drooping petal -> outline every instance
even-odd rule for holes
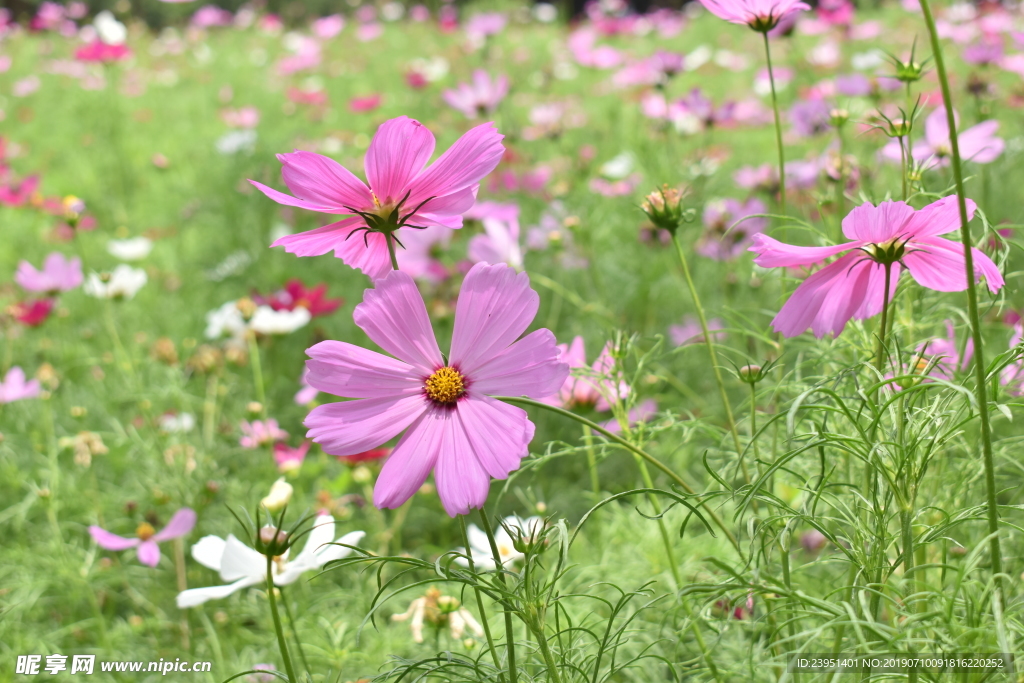
[[[930,237],[914,241],[913,249],[902,259],[912,276],[920,285],[937,291],[948,292],[964,291],[967,286],[963,246],[958,243],[937,237]],[[972,248],[974,267],[976,277],[984,277],[991,292],[996,292],[1003,286],[1004,280],[998,268],[990,258],[976,248]]]
[[[245,577],[255,577],[258,581],[265,578],[266,568],[266,560],[263,555],[243,543],[233,535],[229,535],[226,540],[221,560],[220,577],[226,581],[233,581]]]
[[[406,273],[394,271],[375,283],[375,288],[365,290],[363,302],[356,306],[353,313],[353,320],[373,341],[390,354],[416,367],[428,376],[444,364],[435,338],[423,299],[412,277]]]
[[[153,567],[157,566],[161,555],[157,542],[153,538],[143,542],[138,546],[137,553],[138,558],[141,563],[148,566]]]
[[[365,248],[360,234],[349,236],[356,227],[366,225],[361,217],[351,217],[319,228],[295,234],[283,236],[272,243],[271,247],[285,246],[285,251],[301,257],[322,255],[334,250],[343,249],[346,245],[346,240],[353,241],[358,241],[361,247]]]
[[[885,201],[876,206],[867,202],[853,209],[842,221],[842,231],[847,238],[865,243],[881,244],[906,233],[905,225],[915,212],[912,207],[901,201]]]
[[[329,204],[320,204],[297,198],[274,189],[250,179],[249,182],[269,198],[278,203],[285,205],[323,213],[351,213],[342,207]]]
[[[292,153],[278,154],[277,158],[283,164],[282,175],[286,184],[296,197],[313,205],[330,206],[341,212],[347,207],[363,210],[374,208],[372,195],[366,185],[346,168],[332,159],[318,154],[298,150]]]
[[[556,394],[569,375],[569,364],[560,360],[553,333],[546,329],[540,329],[529,334],[475,369],[471,381],[471,389],[476,393],[492,395],[496,394],[528,397],[537,399]]]
[[[261,583],[264,578],[260,576],[244,577],[233,583],[225,585],[191,589],[179,593],[176,599],[176,603],[179,609],[184,609],[200,605],[210,600],[221,599],[226,597],[241,589]]]
[[[959,229],[961,224],[958,206],[958,195],[950,195],[932,203],[917,211],[904,228],[914,238],[921,238],[942,235]],[[972,220],[977,207],[974,201],[965,199],[968,221]],[[913,248],[911,244],[908,248]]]
[[[426,480],[436,463],[441,446],[444,425],[449,409],[431,406],[412,424],[383,465],[374,488],[373,501],[377,508],[397,508],[413,496]]]
[[[306,382],[317,390],[348,398],[377,398],[394,397],[422,392],[424,374],[404,362],[348,343],[328,340],[315,345],[305,351],[312,359],[306,362]]]
[[[360,231],[338,245],[335,251],[335,255],[348,265],[362,272],[371,279],[375,281],[384,277],[393,269],[390,259],[386,238],[383,234],[374,232],[367,233]]]
[[[856,247],[861,246],[862,242],[856,241],[828,247],[808,247],[796,246],[783,243],[762,233],[754,234],[752,245],[747,250],[759,254],[754,260],[755,265],[767,268],[804,266],[818,263],[830,257]]]
[[[469,433],[461,424],[456,422],[454,411],[442,422],[440,430],[442,437],[434,472],[434,476],[438,495],[446,512],[453,518],[459,514],[468,514],[471,509],[483,507],[489,492],[490,478],[476,454],[469,439]],[[473,402],[472,397],[462,404]]]
[[[453,331],[450,363],[472,380],[476,370],[502,352],[524,333],[534,318],[539,307],[539,296],[530,286],[528,275],[502,264],[494,265],[478,263],[469,272],[465,278],[458,297]]]
[[[774,330],[788,337],[798,336],[810,327],[816,336],[820,338],[830,331],[834,336],[841,333],[846,323],[863,302],[865,295],[866,278],[870,275],[864,255],[857,253],[851,253],[811,275],[797,288],[776,316],[772,322]]]
[[[99,546],[107,550],[114,551],[119,551],[138,546],[142,542],[137,538],[131,539],[122,537],[105,530],[95,525],[89,526],[89,532],[92,537]]]
[[[504,153],[505,149],[501,142],[504,136],[499,133],[493,123],[484,123],[469,130],[461,137],[432,164],[415,178],[410,186],[411,194],[409,202],[414,206],[431,197],[441,197],[455,193],[477,184],[483,178],[496,168]]]
[[[385,122],[379,127],[371,142],[365,158],[366,175],[371,188],[381,203],[396,202],[401,200],[410,188],[410,183],[420,172],[434,151],[435,141],[433,134],[418,121],[403,116]]]
[[[458,420],[458,436],[466,440],[475,458],[490,478],[503,479],[519,467],[521,459],[528,454],[528,446],[534,435],[534,425],[528,418],[526,411],[488,397],[471,394],[467,400],[460,401],[455,412]]]
[[[226,545],[226,541],[222,538],[212,535],[204,537],[192,546],[191,553],[193,558],[202,565],[219,572],[221,568],[221,561]]]
[[[865,286],[866,293],[860,306],[853,314],[853,318],[859,320],[865,320],[881,313],[885,300],[885,267],[876,263],[868,263],[860,266],[868,270],[869,276]],[[902,271],[899,263],[895,263],[890,266],[890,274],[889,301],[893,301],[898,285],[898,281]]]
[[[191,508],[182,508],[176,512],[166,526],[152,537],[155,542],[161,542],[183,536],[189,533],[193,528],[196,522],[196,513]]]
[[[427,409],[427,400],[424,396],[415,395],[402,397],[371,398],[327,404],[316,407],[307,416],[303,424],[308,428],[307,436],[320,445],[325,452],[332,455],[342,456],[358,454],[381,445],[397,435]]]

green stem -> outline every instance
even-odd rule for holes
[[[914,568],[914,545],[912,523],[912,510],[904,509],[900,511],[904,562],[904,577],[907,587],[907,598],[913,591],[914,582],[911,576]],[[916,668],[909,668],[908,673],[908,683],[918,683],[918,674]],[[906,604],[908,611],[914,612],[916,608],[911,609],[910,605]]]
[[[992,571],[996,577],[996,586],[1002,599],[1001,557],[994,460],[987,397],[986,369],[973,261],[972,240],[969,228],[959,146],[951,94],[943,56],[929,0],[920,0],[921,7],[930,37],[937,75],[940,83],[950,136],[952,170],[957,194],[967,282],[968,308],[975,354],[976,390],[981,426],[982,445],[987,493],[987,511]]]
[[[273,559],[269,554],[266,558],[266,579],[269,602],[278,643],[288,678],[289,683],[298,683],[298,679],[295,675],[284,634],[276,603],[275,592],[276,589],[273,580]]]
[[[902,200],[905,202],[908,196],[907,177],[908,179],[907,158],[907,152],[903,141],[903,137],[899,135],[898,139],[901,153],[901,167],[902,189]]]
[[[559,675],[557,667],[547,642],[547,638],[543,631],[535,632],[539,645],[547,668],[550,676],[549,683],[561,683],[561,679]]]
[[[518,673],[515,655],[515,637],[511,610],[506,606],[503,610],[506,633],[506,645],[508,656],[508,671],[510,683],[518,683]],[[506,583],[506,579],[500,553],[498,549],[491,524],[485,509],[481,507],[479,511],[479,515],[486,534],[495,564],[497,576],[503,587]]]
[[[672,548],[671,541],[662,514],[662,509],[656,498],[653,494],[648,494],[649,501],[657,518],[660,533],[666,552],[668,562],[677,590],[682,589],[682,581]],[[639,469],[645,486],[650,489],[654,489],[654,483],[644,461],[638,456],[634,454]]]
[[[259,348],[255,334],[250,333],[248,335],[248,345],[254,384],[258,401],[261,406],[261,413],[264,420],[267,420],[267,410],[264,380],[261,365]]]
[[[677,236],[673,234],[672,239],[676,249],[701,327],[705,343],[709,354],[712,367],[726,414],[728,424],[747,485],[751,482],[743,456],[743,450],[720,368],[718,363],[713,339],[708,328],[706,317],[693,281],[685,254]]]
[[[877,349],[875,364],[876,369],[879,373],[883,372],[884,364],[888,309],[890,296],[891,278],[891,264],[885,264],[885,277],[883,299],[883,306],[878,334]]]
[[[772,64],[770,52],[768,34],[764,31],[763,36],[771,90],[771,95],[774,117],[778,155],[780,199],[780,215],[786,215],[785,161],[782,137],[782,132]]]
[[[394,242],[396,238],[389,232],[385,233],[386,242],[393,270],[399,270],[399,264],[398,266],[396,251]]]
[[[286,615],[288,619],[293,638],[295,642],[301,659],[308,676],[311,677],[312,672],[305,654],[303,646],[296,627],[294,618],[292,614],[288,600],[284,597],[284,592],[283,587],[279,589],[282,595],[282,603],[284,606]]]
[[[502,670],[499,658],[494,644],[486,614],[481,590],[478,586],[474,586],[474,590],[480,615],[480,619],[495,668],[498,672],[498,679],[500,683],[504,683],[505,679]],[[463,540],[470,572],[475,573],[475,567],[472,555],[472,549],[469,540],[465,517],[464,515],[458,515]]]
[[[647,452],[597,424],[570,411],[524,397],[496,396],[498,400],[526,405],[551,411],[574,420],[622,446],[642,458],[667,475],[687,493],[695,494],[694,488],[672,470]],[[700,506],[704,508],[705,512],[723,532],[736,550],[742,557],[742,551],[738,541],[731,531],[727,528],[711,507],[704,501],[700,501]]]
[[[586,448],[589,472],[593,491],[596,496],[600,496],[600,487],[597,468],[596,456],[593,445],[593,437],[589,429],[583,425],[583,437]]]

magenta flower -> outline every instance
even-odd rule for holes
[[[576,336],[569,345],[562,344],[558,345],[560,361],[567,364],[570,371],[577,371],[566,378],[558,392],[541,400],[549,404],[569,408],[580,406],[593,406],[596,411],[609,411],[612,403],[624,398],[630,391],[629,385],[621,381],[617,383],[608,376],[614,368],[614,360],[611,355],[611,342],[607,343],[598,357],[591,366],[587,366],[584,340],[582,336]]]
[[[243,434],[239,442],[242,447],[248,449],[256,449],[266,444],[271,443],[287,438],[288,433],[280,428],[276,419],[269,419],[265,421],[255,420],[251,423],[244,420],[239,424]]]
[[[770,31],[783,19],[799,11],[811,9],[809,5],[799,0],[700,0],[706,9],[716,16],[732,23],[746,25],[755,31],[764,32]]]
[[[35,379],[26,382],[25,372],[18,366],[13,366],[7,372],[3,382],[0,382],[0,404],[10,403],[19,400],[37,397],[41,391],[41,386],[39,380]]]
[[[38,270],[27,261],[20,261],[14,278],[17,284],[27,291],[42,292],[51,294],[76,288],[82,284],[83,278],[80,258],[67,259],[60,252],[53,252],[46,257],[42,270]]]
[[[797,336],[810,327],[818,339],[829,333],[839,335],[850,319],[866,319],[881,312],[884,299],[885,269],[891,268],[889,299],[895,291],[902,268],[906,268],[919,285],[941,292],[963,291],[968,286],[961,244],[937,237],[958,229],[960,224],[956,196],[949,196],[916,211],[904,202],[886,201],[877,206],[866,203],[852,210],[842,222],[843,234],[853,241],[829,247],[803,247],[784,244],[764,234],[757,234],[749,251],[759,254],[753,263],[766,268],[807,266],[822,263],[826,258],[849,252],[810,276],[798,287],[772,322],[774,330],[788,337]],[[1004,283],[998,267],[976,247],[973,251],[975,276],[985,278],[991,292],[998,291]],[[976,204],[967,199],[968,217],[973,218]]]
[[[138,526],[136,538],[124,538],[94,525],[89,526],[89,533],[99,546],[109,551],[120,551],[137,547],[137,555],[140,562],[154,568],[158,563],[161,556],[158,543],[187,535],[194,527],[196,520],[196,514],[191,508],[182,508],[177,511],[166,526],[157,533],[149,523],[144,522]]]
[[[296,471],[300,468],[311,446],[311,442],[307,441],[303,441],[298,447],[292,448],[287,443],[281,442],[275,443],[273,449],[275,462],[280,472],[284,473]]]
[[[472,83],[459,83],[457,88],[443,91],[442,96],[445,102],[453,108],[461,112],[469,119],[474,119],[494,112],[500,103],[508,93],[509,83],[507,76],[501,75],[492,79],[488,73],[480,68],[472,72]]]
[[[486,502],[491,478],[502,479],[519,467],[535,431],[525,411],[492,399],[492,395],[524,395],[538,399],[556,393],[568,374],[568,366],[559,360],[554,335],[544,328],[520,338],[537,314],[540,297],[529,287],[529,277],[506,266],[477,264],[467,273],[458,299],[450,354],[445,358],[437,346],[425,305],[411,275],[394,270],[367,292],[352,316],[357,325],[393,358],[339,341],[324,341],[308,349],[309,384],[322,391],[357,400],[317,406],[306,418],[307,434],[329,454],[347,457],[379,446],[405,431],[381,472],[374,489],[374,504],[381,508],[396,508],[412,497],[433,470],[439,496],[448,515],[464,514]]]
[[[657,402],[653,399],[645,399],[628,411],[627,418],[627,425],[631,430],[639,423],[648,421],[657,414]],[[622,426],[616,418],[602,423],[601,426],[613,433],[620,433],[622,430]]]
[[[496,167],[504,154],[503,137],[489,122],[469,130],[431,165],[423,168],[435,149],[434,136],[419,122],[404,116],[382,123],[371,143],[365,158],[365,169],[369,187],[344,167],[325,156],[301,151],[278,155],[285,183],[297,195],[293,197],[253,181],[249,182],[278,203],[325,213],[350,214],[349,218],[306,232],[283,237],[272,244],[300,256],[316,256],[332,251],[347,264],[377,280],[388,273],[390,263],[385,233],[401,237],[403,228],[419,228],[435,225],[456,229],[462,226],[462,214],[474,204],[479,181]]]
[[[668,330],[670,339],[675,347],[687,345],[705,343],[702,327],[698,319],[688,314],[682,319],[682,324],[669,326]],[[721,319],[717,318],[707,319],[708,329],[714,341],[726,338],[725,328]]]
[[[928,116],[924,125],[925,133],[924,140],[914,142],[911,152],[914,159],[929,168],[950,166],[951,144],[946,112],[943,107],[939,107]],[[1001,155],[1005,148],[1005,140],[995,135],[999,128],[999,121],[987,120],[968,129],[958,131],[958,140],[961,159],[983,164],[991,163]],[[882,156],[898,163],[901,159],[898,139],[893,139],[882,149]],[[959,116],[954,112],[954,118],[959,129]]]

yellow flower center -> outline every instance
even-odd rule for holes
[[[155,535],[155,530],[153,526],[143,521],[138,527],[136,532],[139,539],[146,541]]]
[[[434,372],[425,382],[425,390],[428,397],[438,403],[448,405],[452,404],[465,393],[465,383],[463,375],[453,367],[445,366]]]

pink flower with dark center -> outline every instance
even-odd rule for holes
[[[951,144],[945,108],[939,107],[928,116],[924,125],[925,133],[924,140],[915,140],[911,152],[914,159],[929,168],[950,166]],[[1005,148],[1005,140],[995,135],[999,128],[999,122],[995,120],[987,120],[967,129],[958,131],[958,139],[960,155],[963,160],[984,164],[993,162],[1001,155]],[[882,156],[898,163],[901,159],[898,139],[893,139],[882,149]],[[954,112],[954,117],[959,129],[959,116]]]
[[[591,366],[587,366],[584,339],[580,336],[576,336],[569,345],[562,344],[558,345],[560,361],[567,364],[572,374],[566,378],[558,392],[541,400],[549,404],[569,408],[580,406],[591,406],[598,411],[608,411],[611,407],[611,403],[618,402],[628,394],[630,389],[626,383],[621,381],[616,383],[609,375],[614,368],[614,360],[611,354],[611,342],[607,343],[598,357]]]
[[[508,93],[509,83],[507,76],[501,75],[493,78],[483,69],[478,69],[473,72],[472,83],[459,83],[456,89],[443,91],[442,96],[448,105],[461,112],[468,118],[474,119],[494,112],[500,103]]]
[[[782,20],[799,11],[812,9],[809,5],[799,0],[700,0],[702,5],[716,16],[732,23],[746,25],[757,32],[766,32],[771,30]]]
[[[41,386],[39,380],[33,379],[26,382],[25,372],[18,366],[13,366],[7,372],[3,382],[0,382],[0,404],[10,403],[15,401],[38,397],[41,391]]]
[[[287,438],[288,433],[280,428],[276,419],[269,419],[265,421],[255,420],[251,423],[244,420],[239,424],[243,434],[239,442],[243,448],[252,449]]]
[[[325,213],[348,214],[352,217],[307,232],[283,237],[272,244],[300,256],[316,256],[332,251],[347,264],[375,279],[383,277],[391,267],[385,233],[399,239],[411,229],[437,225],[453,229],[462,227],[462,214],[474,205],[480,180],[497,166],[504,152],[502,138],[492,123],[485,123],[468,131],[431,165],[423,168],[434,151],[435,139],[428,129],[417,121],[403,116],[381,124],[364,158],[369,187],[348,170],[328,157],[301,151],[277,156],[284,166],[282,172],[286,185],[296,194],[295,198],[251,180],[252,184],[278,203]]]
[[[491,478],[502,479],[518,467],[534,434],[534,426],[524,410],[494,400],[493,395],[523,395],[538,399],[556,393],[568,374],[568,366],[559,360],[553,333],[541,328],[520,339],[536,315],[540,297],[530,288],[528,276],[505,266],[477,264],[467,274],[458,297],[450,355],[441,355],[422,298],[411,276],[396,270],[377,282],[354,312],[354,322],[392,358],[344,342],[324,341],[308,349],[309,384],[322,391],[355,400],[317,406],[306,418],[307,434],[329,454],[346,457],[372,449],[405,432],[383,467],[374,489],[374,504],[381,508],[396,508],[413,496],[433,470],[439,496],[449,515],[464,514],[486,502]]]
[[[27,261],[20,261],[14,277],[16,283],[27,291],[40,292],[52,294],[77,288],[83,281],[81,259],[76,257],[68,259],[58,252],[53,252],[46,257],[42,270],[38,270]]]
[[[927,288],[944,292],[962,291],[968,287],[963,250],[961,244],[938,237],[960,228],[956,196],[949,196],[918,210],[902,202],[886,201],[877,206],[866,203],[854,209],[842,222],[843,233],[851,242],[827,247],[803,247],[784,244],[764,234],[757,234],[749,251],[759,254],[753,263],[766,268],[810,266],[845,252],[840,258],[808,277],[795,291],[772,322],[773,329],[790,338],[810,328],[819,339],[828,333],[840,335],[849,319],[867,319],[881,312],[884,298],[886,268],[890,268],[890,300],[896,288],[902,268],[906,268],[917,283]],[[975,277],[985,277],[990,291],[997,292],[1005,283],[998,268],[987,255],[973,248]],[[973,201],[967,199],[968,219],[973,217],[976,207]]]
[[[137,547],[137,555],[140,562],[154,568],[158,563],[161,556],[158,543],[185,536],[193,529],[196,521],[196,514],[191,508],[182,508],[177,511],[165,527],[158,533],[147,521],[140,524],[136,532],[137,538],[124,538],[94,525],[89,526],[89,533],[99,546],[109,551],[120,551]]]

